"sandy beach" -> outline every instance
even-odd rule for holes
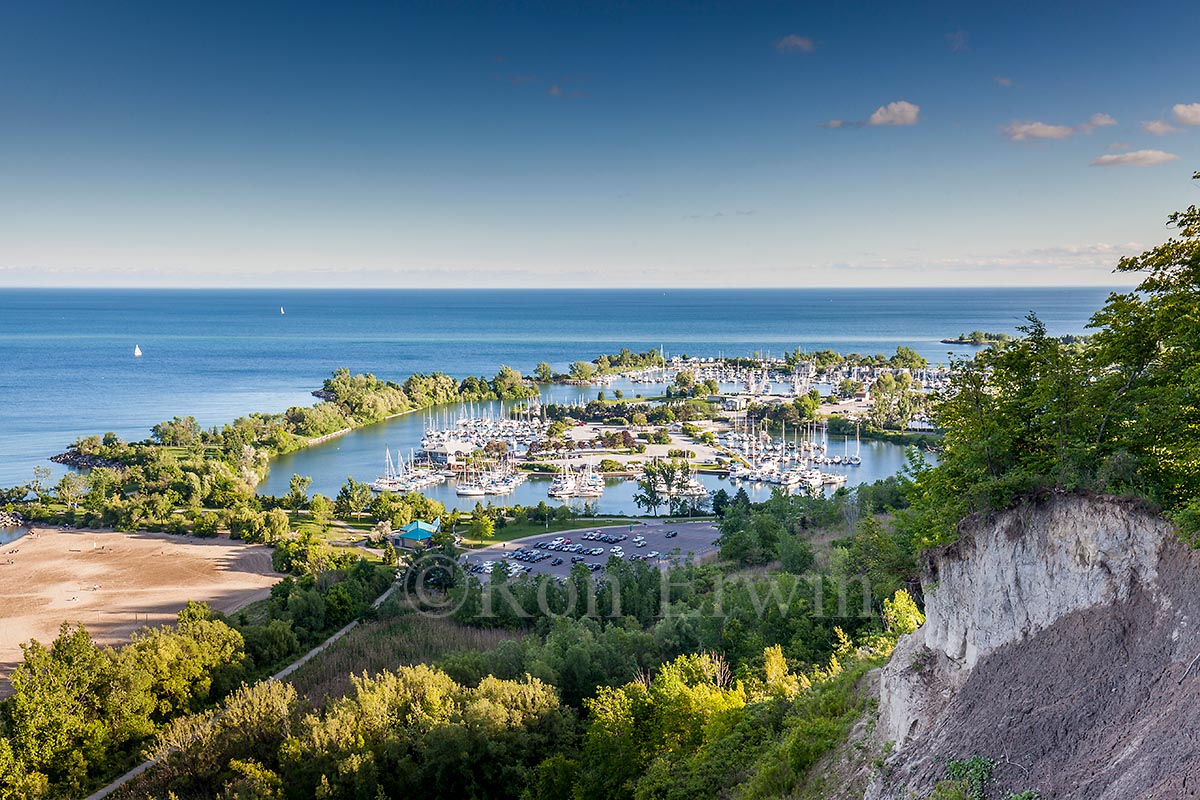
[[[272,570],[270,549],[262,545],[249,545],[223,537],[205,540],[159,534],[87,531],[35,528],[30,534],[0,548],[0,697],[9,692],[8,677],[22,658],[20,643],[35,639],[47,644],[55,638],[62,621],[82,622],[98,644],[120,644],[138,627],[172,622],[187,600],[203,601],[226,614],[269,594],[269,587],[282,576]]]

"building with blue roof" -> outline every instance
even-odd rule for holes
[[[434,535],[441,531],[441,518],[435,518],[433,524],[418,520],[409,523],[401,527],[398,531],[394,533],[392,539],[394,546],[409,549],[424,549],[432,546],[432,540]]]

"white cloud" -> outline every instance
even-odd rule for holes
[[[1151,134],[1160,136],[1178,132],[1179,129],[1164,120],[1153,120],[1151,121],[1144,121],[1140,124],[1144,131]]]
[[[1057,140],[1069,138],[1076,133],[1091,134],[1095,128],[1113,126],[1117,125],[1117,120],[1108,114],[1100,113],[1095,113],[1087,121],[1076,126],[1059,125],[1035,121],[1015,121],[1001,129],[1003,134],[1012,141],[1019,141],[1037,139],[1046,139]]]
[[[966,51],[969,47],[969,33],[963,30],[958,30],[951,33],[946,34],[946,41],[952,52],[958,53]]]
[[[917,124],[920,110],[917,105],[902,100],[889,103],[880,107],[866,121],[867,126],[881,126],[885,125],[898,126],[907,126]]]
[[[848,123],[844,120],[838,119],[834,119],[821,124],[821,127],[835,129],[845,127]]]
[[[1001,129],[1005,136],[1013,141],[1020,141],[1034,139],[1052,139],[1056,140],[1068,138],[1075,133],[1075,129],[1069,126],[1049,124],[1035,121],[1015,122]]]
[[[1097,158],[1090,162],[1090,166],[1125,166],[1148,167],[1177,160],[1179,156],[1159,150],[1140,150],[1123,153],[1106,155]]]
[[[1114,118],[1107,114],[1097,113],[1091,116],[1088,121],[1077,126],[1077,130],[1086,134],[1091,134],[1095,128],[1100,127],[1114,126],[1118,123]]]
[[[996,84],[1002,87],[1008,88],[1013,86],[1015,84],[1011,78],[1000,76],[996,76],[994,80]]]
[[[776,42],[775,47],[779,52],[788,53],[794,52],[811,53],[815,51],[816,45],[813,39],[795,34],[789,34]]]
[[[1175,120],[1182,125],[1193,126],[1200,126],[1200,103],[1194,103],[1190,104],[1175,104],[1172,109]]]

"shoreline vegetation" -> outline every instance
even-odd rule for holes
[[[970,333],[962,333],[956,338],[947,338],[939,340],[941,344],[976,346],[989,346],[1005,344],[1013,340],[1011,335],[1004,333],[985,332],[979,330],[975,330]],[[1086,335],[1067,334],[1055,338],[1062,344],[1076,344],[1085,342],[1088,338]]]
[[[1002,333],[985,332],[978,330],[974,330],[970,334],[962,333],[956,338],[948,338],[940,340],[942,344],[981,346],[1001,343],[1009,341],[1012,337],[1008,334]]]
[[[675,378],[661,396],[605,399],[602,390],[596,400],[578,405],[547,405],[540,408],[552,422],[549,443],[556,452],[571,424],[589,423],[623,427],[622,435],[606,431],[603,444],[617,453],[640,454],[649,442],[671,441],[665,426],[681,423],[684,436],[713,445],[712,435],[692,423],[727,415],[715,397],[720,391],[714,380],[697,380],[689,365],[705,363],[750,373],[769,369],[819,382],[867,369],[880,376],[870,387],[875,399],[859,425],[845,417],[846,410],[835,406],[833,415],[819,413],[821,406],[865,391],[863,382],[844,378],[827,399],[815,392],[761,403],[753,398],[743,410],[747,420],[777,429],[810,421],[824,422],[835,435],[853,435],[923,448],[936,447],[936,435],[903,431],[925,402],[908,371],[925,368],[928,363],[909,348],[899,347],[893,356],[792,351],[780,359],[674,359],[669,365],[660,352],[635,353],[628,349],[573,363],[568,373],[555,373],[542,361],[531,380],[509,366],[501,366],[494,378],[470,377],[460,380],[441,373],[416,373],[399,383],[338,368],[313,394],[319,400],[310,407],[294,406],[279,414],[253,413],[205,431],[192,417],[176,417],[153,426],[146,441],[128,443],[111,433],[83,437],[52,460],[87,472],[69,473],[51,487],[47,471],[36,471],[31,484],[0,491],[0,507],[21,505],[31,521],[123,530],[146,529],[211,537],[221,530],[237,531],[252,540],[286,530],[286,521],[265,519],[274,510],[308,510],[307,482],[279,499],[255,493],[275,457],[324,442],[376,422],[446,404],[537,398],[537,379],[599,382],[614,374],[665,378],[671,369]],[[628,476],[641,470],[608,458],[596,466],[605,475]],[[350,481],[350,497],[337,499],[342,506],[369,501],[362,484]],[[547,453],[530,453],[530,466],[540,473],[562,469],[540,463]],[[334,500],[316,495],[319,517]],[[722,466],[707,460],[694,466],[710,471]],[[670,453],[691,453],[685,448]]]

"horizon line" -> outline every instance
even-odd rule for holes
[[[630,285],[604,286],[477,286],[473,287],[453,286],[382,286],[378,285],[348,286],[342,285],[332,286],[232,285],[228,284],[216,285],[113,285],[91,284],[72,285],[28,284],[0,286],[0,290],[68,290],[191,291],[204,290],[257,291],[286,291],[290,292],[319,291],[458,291],[468,292],[489,291],[723,291],[745,292],[789,290],[852,290],[919,289],[942,290],[973,289],[1093,289],[1136,288],[1136,283],[1065,284],[980,284],[958,285],[934,284],[879,284],[857,285],[832,284],[794,285],[768,285],[749,287],[742,285],[716,286],[652,286]]]

